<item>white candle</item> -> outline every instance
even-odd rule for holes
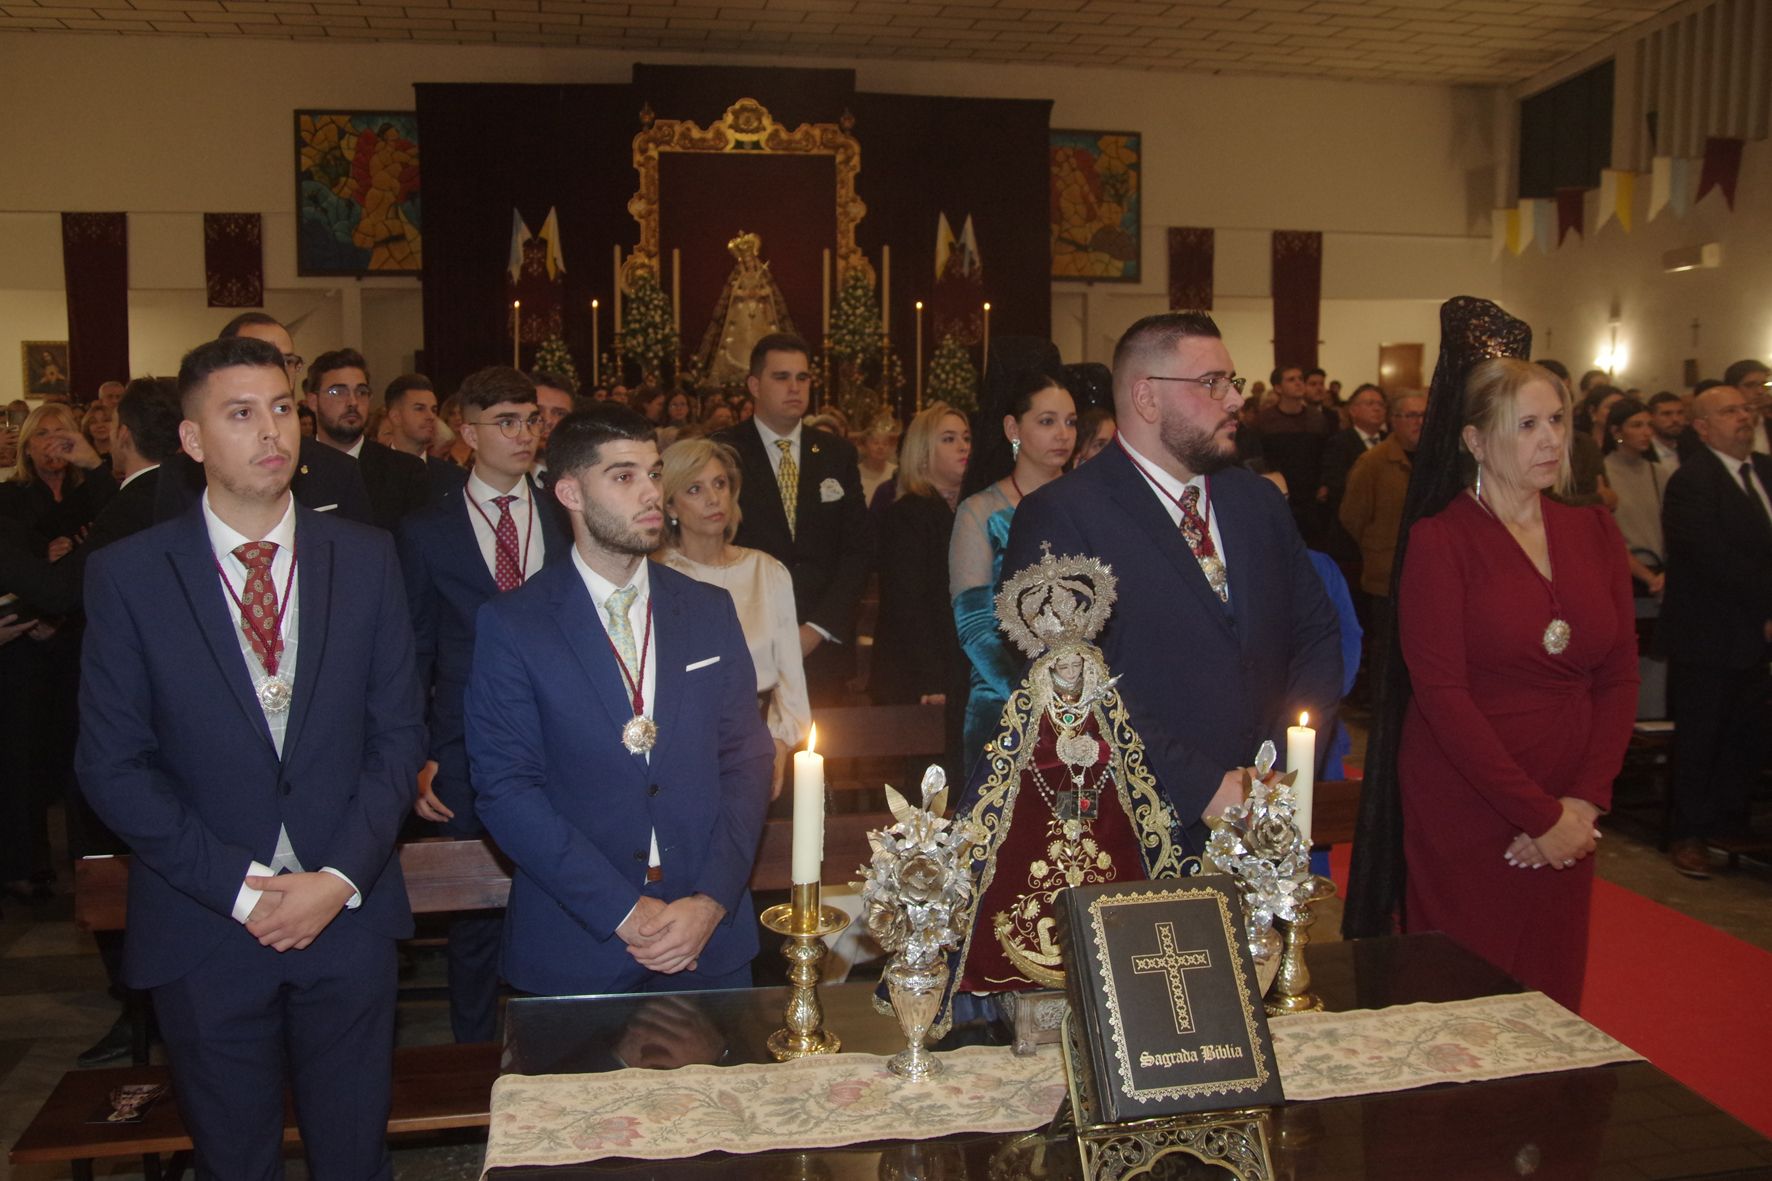
[[[882,336],[889,337],[890,333],[890,249],[889,245],[882,245],[882,273],[881,296]]]
[[[982,308],[983,312],[981,377],[988,372],[990,329],[990,318],[991,306],[990,302],[985,301]]]
[[[828,248],[821,252],[822,307],[822,322],[824,335],[828,338],[831,321],[831,253]]]
[[[593,364],[593,386],[600,384],[600,364],[599,299],[593,298],[590,302],[592,325]]]
[[[1301,713],[1298,724],[1287,729],[1287,771],[1297,773],[1292,789],[1297,827],[1309,843],[1312,825],[1316,731],[1308,725],[1308,713]]]
[[[918,299],[915,304],[915,351],[914,355],[915,409],[920,412],[923,398],[923,318],[924,302]]]
[[[513,304],[513,358],[512,367],[520,370],[520,300],[515,300]]]
[[[824,757],[815,752],[816,730],[815,724],[808,738],[807,749],[794,755],[794,799],[791,856],[791,882],[796,885],[819,883],[821,879],[824,839],[825,784]]]

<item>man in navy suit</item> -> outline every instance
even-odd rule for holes
[[[1117,441],[1087,465],[1027,496],[1016,512],[1003,569],[1006,576],[1039,561],[1044,544],[1056,555],[1084,554],[1106,561],[1118,578],[1119,596],[1101,642],[1158,780],[1177,808],[1197,853],[1206,835],[1202,820],[1239,801],[1241,773],[1265,738],[1284,750],[1284,728],[1304,710],[1325,733],[1338,703],[1342,675],[1338,623],[1283,497],[1264,479],[1234,465],[1242,385],[1214,322],[1204,313],[1166,313],[1139,320],[1121,337],[1113,363]]]
[[[493,598],[480,609],[466,704],[467,748],[479,815],[515,868],[504,932],[504,976],[516,989],[546,995],[746,987],[759,940],[747,886],[770,793],[774,749],[757,707],[755,672],[732,600],[725,592],[647,560],[662,534],[661,466],[652,425],[631,410],[608,403],[567,417],[551,433],[548,450],[553,492],[571,515],[574,542],[569,561],[551,563],[518,590]]]
[[[281,1178],[284,1087],[291,1086],[311,1176],[390,1179],[386,1148],[398,940],[411,934],[413,923],[393,844],[412,799],[424,738],[407,607],[392,539],[383,532],[298,506],[288,489],[298,458],[299,425],[281,353],[261,340],[239,338],[203,344],[185,356],[179,375],[183,449],[204,467],[208,489],[187,514],[105,547],[87,565],[78,778],[95,811],[132,849],[124,971],[129,985],[152,990],[183,1118],[196,1143],[199,1177],[236,1181]]]
[[[543,428],[535,387],[525,375],[507,366],[478,370],[463,381],[458,394],[464,410],[463,433],[476,458],[464,487],[402,521],[397,536],[412,619],[420,684],[429,692],[429,776],[421,776],[417,815],[437,823],[443,836],[478,837],[486,832],[476,813],[464,735],[463,700],[472,661],[476,613],[493,595],[519,587],[550,561],[564,561],[571,546],[528,472]],[[457,916],[450,922],[448,952],[451,1027],[458,1042],[490,1041],[496,1036],[499,941],[503,918],[498,913]]]

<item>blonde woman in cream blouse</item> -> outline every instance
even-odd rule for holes
[[[662,492],[666,514],[666,542],[656,559],[691,578],[725,588],[732,596],[755,667],[760,698],[766,698],[765,718],[776,747],[774,792],[779,795],[789,752],[804,741],[811,719],[791,577],[786,567],[765,552],[731,544],[739,524],[740,464],[733,448],[703,437],[673,443],[663,453]]]

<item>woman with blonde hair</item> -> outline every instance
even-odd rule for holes
[[[1525,984],[1574,1009],[1579,1004],[1585,968],[1598,816],[1607,810],[1634,719],[1638,679],[1633,605],[1623,540],[1606,509],[1561,505],[1549,495],[1569,485],[1572,407],[1567,389],[1551,372],[1518,357],[1529,350],[1530,330],[1487,302],[1460,298],[1444,308],[1443,350],[1406,506],[1395,597],[1402,664],[1381,688],[1380,715],[1401,714],[1400,739],[1391,739],[1388,716],[1376,723],[1367,781],[1381,784],[1363,805],[1360,838],[1380,852],[1400,839],[1401,865],[1357,864],[1348,905],[1363,924],[1375,903],[1402,901],[1404,931],[1443,931]],[[1400,804],[1401,838],[1382,815],[1386,803]]]
[[[946,704],[951,696],[957,705],[964,695],[966,666],[949,601],[948,549],[954,523],[954,512],[971,451],[970,427],[965,415],[938,401],[916,415],[905,431],[897,475],[897,496],[879,515],[879,607],[869,691],[876,704]]]
[[[31,412],[20,429],[16,465],[0,494],[0,512],[35,530],[46,541],[56,542],[48,556],[53,560],[65,554],[79,534],[117,490],[103,458],[82,433],[74,410],[65,403],[46,403]]]
[[[791,575],[785,566],[765,552],[732,544],[740,522],[739,496],[741,472],[738,454],[731,446],[705,438],[691,438],[673,444],[663,452],[662,496],[666,517],[665,543],[656,559],[693,579],[725,588],[733,599],[755,668],[766,721],[776,745],[774,793],[779,794],[788,753],[805,739],[811,720]]]

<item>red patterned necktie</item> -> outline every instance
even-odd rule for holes
[[[247,543],[235,548],[231,553],[246,567],[246,577],[240,603],[242,610],[241,626],[266,673],[275,675],[283,648],[280,626],[277,594],[272,574],[272,566],[279,547],[276,543],[261,541]]]
[[[1208,575],[1209,583],[1222,602],[1228,603],[1228,587],[1224,581],[1208,525],[1199,513],[1200,489],[1193,484],[1183,489],[1179,502],[1181,517],[1180,528],[1189,548]],[[1215,569],[1219,577],[1212,577]]]
[[[517,498],[512,495],[502,495],[492,498],[492,502],[499,508],[500,514],[494,528],[495,540],[495,583],[498,591],[503,592],[521,587],[523,581],[516,529],[509,505]]]

